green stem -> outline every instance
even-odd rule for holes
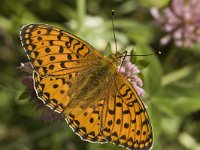
[[[181,79],[187,76],[192,72],[193,68],[192,66],[188,66],[184,67],[180,69],[168,74],[163,77],[162,82],[162,86],[165,86],[176,81]]]
[[[86,0],[77,0],[77,13],[78,19],[77,17],[78,25],[78,31],[79,33],[83,31],[84,27],[84,23],[86,12]]]

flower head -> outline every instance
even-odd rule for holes
[[[153,8],[151,9],[151,13],[154,18],[162,27],[165,32],[167,32],[167,35],[162,38],[160,42],[164,45],[168,43],[171,39],[173,39],[176,45],[180,47],[181,46],[192,47],[194,43],[200,43],[200,0],[172,0],[170,6],[166,7],[160,14],[157,8]]]
[[[125,57],[125,58],[121,67],[118,68],[121,73],[125,74],[125,75],[128,79],[130,83],[131,83],[133,87],[136,91],[137,93],[140,97],[144,97],[145,93],[144,89],[142,88],[143,84],[143,82],[138,76],[138,75],[140,72],[140,71],[136,65],[131,63],[130,61],[130,57]]]

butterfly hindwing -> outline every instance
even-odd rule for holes
[[[82,109],[77,110],[77,109],[72,110],[70,114],[66,115],[66,120],[67,122],[76,134],[78,134],[81,138],[82,139],[86,141],[98,143],[106,143],[107,141],[101,134],[101,128],[99,116],[99,110],[101,106],[97,107],[92,107],[92,106],[85,109],[80,110]],[[98,104],[103,104],[103,100],[102,100],[98,102],[100,103]]]
[[[64,78],[57,78],[49,76],[45,77],[40,76],[36,71],[33,71],[34,87],[37,95],[39,99],[41,99],[44,103],[44,104],[48,106],[59,113],[64,111],[68,104],[70,100],[69,96],[67,94],[69,90],[71,82]]]
[[[147,112],[141,100],[126,78],[122,75],[118,73],[116,77],[114,78],[112,87],[107,101],[104,102],[104,104],[101,116],[102,128],[102,134],[107,140],[112,142],[118,145],[134,150],[150,149],[152,145],[152,129]]]

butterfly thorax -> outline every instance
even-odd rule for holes
[[[77,107],[85,108],[92,105],[96,105],[94,104],[98,102],[93,101],[98,98],[103,98],[104,95],[106,91],[105,90],[109,84],[110,80],[110,77],[113,76],[116,69],[116,67],[110,62],[108,58],[106,59],[105,57],[105,61],[97,62],[99,63],[95,65],[90,68],[78,76],[76,80],[71,88],[69,92],[69,96],[71,100],[69,107]]]
[[[121,58],[124,56],[119,52],[117,52],[117,53],[109,55],[108,57],[105,56],[103,60],[96,61],[96,63],[89,67],[88,66],[88,70],[86,70],[79,75],[76,79],[73,85],[70,89],[69,94],[69,96],[71,100],[71,107],[77,106],[78,105],[82,107],[84,107],[80,105],[84,104],[86,106],[90,104],[88,103],[93,103],[92,100],[97,98],[98,97],[104,98],[103,97],[103,93],[105,92],[105,88],[108,88],[109,83],[111,79],[111,78],[115,76],[117,71],[117,66],[119,66],[121,62]]]

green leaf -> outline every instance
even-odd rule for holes
[[[174,84],[169,85],[161,89],[159,93],[155,98],[154,96],[153,102],[156,103],[157,107],[161,110],[160,111],[165,113],[166,114],[171,116],[178,115],[182,117],[186,116],[200,109],[200,102],[199,100],[200,96],[199,89],[195,87],[190,87],[192,86],[181,82],[174,82]]]
[[[155,95],[158,91],[159,90],[161,85],[162,69],[159,61],[156,55],[153,55],[149,56],[137,56],[142,58],[149,62],[149,66],[143,70],[144,79],[144,83],[145,89],[148,94],[148,96]],[[136,46],[136,54],[146,54],[153,53],[153,51],[149,46],[144,44],[145,43],[138,43]]]
[[[131,12],[137,9],[139,5],[139,1],[135,1],[129,0],[131,1],[127,1],[121,0],[124,2],[120,4],[118,10],[117,8],[117,12],[121,12],[116,14],[118,15],[117,16],[119,16],[119,15],[122,16],[129,13],[133,13]]]
[[[199,55],[200,55],[200,43],[195,43],[193,46],[192,50],[196,53]],[[190,50],[191,52],[191,49],[189,49]]]
[[[141,0],[141,4],[142,4],[147,7],[160,7],[158,8],[164,7],[171,1],[169,0]]]
[[[152,102],[152,100],[146,105],[148,105],[148,109],[147,110],[150,116],[151,123],[153,128],[153,133],[154,141],[155,141],[153,145],[153,149],[151,150],[159,150],[163,149],[161,147],[161,143],[162,139],[160,137],[160,132],[162,129],[160,122],[163,117],[158,108],[157,109],[157,104]]]
[[[131,56],[130,60],[132,64],[136,64],[137,57],[133,55],[136,55],[134,50],[131,50],[130,54],[134,56]]]
[[[142,72],[141,72],[136,75],[139,77],[143,82],[144,80],[144,74],[143,76]]]
[[[174,82],[183,78],[185,78],[193,72],[191,71],[195,68],[192,68],[195,66],[189,65],[191,66],[186,66],[182,68],[168,74],[164,76],[163,77],[162,81],[162,85],[165,86],[169,84],[174,83]]]
[[[108,41],[108,45],[107,43],[106,47],[104,51],[104,55],[106,56],[110,56],[108,55],[112,54],[111,45]]]
[[[30,98],[30,90],[26,89],[19,95],[18,100],[24,100]]]
[[[153,38],[155,36],[153,31],[154,31],[152,27],[147,24],[149,23],[142,23],[137,20],[131,19],[131,21],[126,19],[119,19],[121,20],[117,19],[115,23],[116,23],[116,27],[119,28],[127,34],[130,39],[136,42],[142,43],[141,42],[145,43],[149,43]]]
[[[149,62],[145,60],[139,60],[135,63],[140,70],[145,68],[149,66]]]

